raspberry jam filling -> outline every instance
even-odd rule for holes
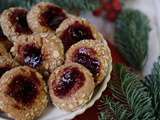
[[[42,63],[42,58],[41,49],[36,47],[35,44],[28,44],[24,46],[18,51],[21,53],[23,63],[29,65],[29,66],[34,68],[38,66]]]
[[[68,68],[64,69],[64,71],[58,83],[53,82],[54,90],[55,95],[61,98],[66,97],[64,96],[69,96],[75,93],[76,91],[77,90],[83,86],[85,79],[84,75],[80,70],[79,72],[78,68]]]
[[[21,10],[17,9],[15,10],[14,10],[10,16],[10,20],[11,22],[15,27],[15,32],[26,34],[31,34],[32,32],[29,27],[27,21],[26,17],[27,13],[27,11],[25,10]]]
[[[72,45],[80,41],[80,40],[87,39],[94,39],[94,37],[93,37],[91,29],[89,27],[82,24],[77,21],[76,22],[67,28],[60,37],[64,45],[65,52],[71,45]]]
[[[42,13],[39,18],[40,22],[41,25],[44,26],[51,28],[53,30],[57,30],[55,29],[59,27],[59,26],[63,21],[64,20],[67,18],[65,14],[62,9],[55,6],[48,5],[47,8],[47,10]]]
[[[39,89],[38,88],[40,84],[39,80],[38,79],[34,73],[32,73],[32,75],[27,77],[22,75],[19,75],[13,78],[13,79],[9,85],[8,87],[7,94],[8,95],[13,98],[19,103],[24,104],[22,105],[26,105],[28,106],[32,104],[36,98],[39,93]]]
[[[75,51],[73,61],[77,62],[77,63],[81,64],[90,70],[91,74],[92,72],[95,77],[99,72],[100,70],[100,64],[99,60],[94,57],[91,56],[94,56],[96,53],[93,49],[89,48],[81,48]]]

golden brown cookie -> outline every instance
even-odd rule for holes
[[[14,41],[12,40],[16,40],[11,38],[16,37],[20,35],[25,35],[23,34],[27,35],[32,33],[32,32],[28,26],[27,19],[26,21],[26,16],[28,11],[26,9],[19,7],[13,7],[15,8],[10,8],[3,11],[0,18],[0,22],[3,32],[9,39],[9,40]]]
[[[1,25],[0,28],[0,44],[1,44],[7,49],[8,53],[13,45],[14,44],[10,41],[8,39],[4,34],[1,28]]]
[[[8,37],[0,37],[0,44],[2,44],[5,48],[7,51],[8,53],[10,50],[13,45],[13,43],[6,38]]]
[[[0,56],[0,77],[7,71],[16,66],[13,60],[9,54],[5,54],[7,55]]]
[[[15,42],[13,48],[12,46],[11,51],[16,61],[17,61],[22,65],[27,65],[33,68],[35,68],[41,72],[47,71],[52,72],[55,68],[63,63],[64,59],[63,45],[62,44],[60,40],[53,34],[46,33],[43,33],[39,34],[35,34],[28,36],[21,36],[18,38],[22,41],[20,42]]]
[[[104,40],[103,36],[98,32],[97,31],[94,25],[93,25],[88,21],[86,19],[80,18],[76,17],[78,18],[69,18],[63,21],[63,22],[60,26],[56,31],[56,35],[62,40],[64,47],[65,53],[66,51],[66,50],[70,48],[70,46],[80,41],[85,39],[92,40]]]
[[[83,65],[84,66],[89,69],[95,79],[95,84],[97,84],[101,83],[104,79],[107,73],[109,61],[111,58],[110,52],[106,44],[101,42],[102,41],[87,40],[83,40],[71,46],[71,48],[67,51],[66,55],[66,59],[65,63],[67,64],[72,62],[76,62]]]
[[[47,106],[48,102],[46,85],[45,84],[44,80],[43,80],[41,75],[33,69],[29,67],[25,66],[20,66],[22,67],[17,67],[12,69],[9,71],[8,71],[1,77],[0,82],[0,105],[0,109],[8,114],[8,116],[14,119],[19,120],[32,120],[39,116],[44,110]]]
[[[9,53],[7,51],[3,44],[0,42],[0,77],[7,71],[16,66],[16,64]]]
[[[1,44],[7,49],[8,53],[13,45],[14,44],[10,41],[8,39],[4,34],[2,28],[1,27],[1,23],[0,26],[0,44]],[[1,18],[1,13],[0,16]]]
[[[87,102],[90,100],[92,95],[94,91],[95,86],[94,81],[92,75],[86,68],[79,64],[75,63],[70,63],[72,64],[66,64],[59,67],[52,73],[49,79],[48,83],[50,96],[51,96],[51,99],[54,105],[61,109],[68,111],[73,111],[81,107]]]
[[[37,33],[42,32],[54,32],[59,26],[68,16],[66,12],[62,9],[55,5],[51,3],[45,2],[41,2],[39,3],[32,7],[32,8],[29,12],[27,16],[27,19],[30,27],[33,31]]]

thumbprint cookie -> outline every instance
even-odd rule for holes
[[[75,63],[70,63],[72,64],[66,64],[59,67],[55,69],[55,70],[51,75],[48,82],[50,96],[53,103],[57,107],[66,111],[73,111],[81,107],[90,100],[92,95],[94,91],[95,86],[93,78],[91,73],[86,68],[79,64]]]
[[[37,33],[42,32],[50,32],[48,31],[52,32],[56,30],[59,26],[68,16],[64,10],[51,3],[43,2],[41,2],[39,3],[32,7],[32,8],[29,12],[27,16],[27,19],[30,27],[33,31]]]
[[[27,35],[32,33],[32,32],[28,25],[27,21],[26,16],[28,12],[26,9],[19,7],[13,7],[15,8],[10,8],[6,10],[5,10],[2,12],[0,20],[2,29],[5,35],[9,38],[11,38],[16,37],[20,35],[25,35],[23,34]],[[12,41],[15,40],[17,39],[15,39],[8,39]]]
[[[7,51],[3,44],[0,42],[0,77],[7,71],[16,66],[16,64],[9,53]]]
[[[108,64],[111,56],[108,48],[106,47],[107,45],[99,41],[87,40],[83,40],[71,46],[71,48],[67,51],[66,55],[66,59],[65,63],[76,62],[84,66],[88,69],[90,70],[90,71],[93,75],[95,82],[96,85],[102,82],[107,73]]]
[[[0,25],[0,44],[1,44],[5,47],[8,52],[9,52],[11,48],[13,45],[14,44],[10,41],[8,39],[4,34]]]
[[[33,69],[29,67],[25,66],[20,66],[22,67],[17,67],[12,69],[8,71],[1,77],[0,84],[0,109],[5,112],[6,112],[9,117],[16,120],[32,120],[40,116],[40,115],[44,110],[47,106],[48,103],[47,90],[44,80],[43,80],[41,75]]]
[[[102,40],[104,39],[102,35],[98,32],[96,30],[95,26],[91,25],[92,24],[88,21],[82,18],[78,18],[79,17],[75,18],[69,18],[65,20],[64,21],[56,31],[56,35],[62,40],[64,47],[64,49],[65,51],[70,48],[70,46],[82,40],[88,39],[89,40]]]
[[[18,42],[19,40],[18,41],[14,43],[14,45],[11,49],[11,51],[16,61],[17,61],[22,65],[26,65],[41,71],[42,72],[48,71],[49,72],[53,71],[55,68],[63,63],[64,59],[63,45],[59,39],[53,34],[46,33],[42,33],[40,34],[35,34],[28,36],[19,36],[21,37],[17,38],[21,40],[21,42]]]

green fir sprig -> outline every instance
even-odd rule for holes
[[[65,9],[73,12],[82,11],[88,11],[96,9],[100,5],[99,0],[0,0],[0,9],[1,11],[11,6],[19,6],[24,7],[29,9],[35,4],[39,2],[49,2],[54,3],[59,6]]]
[[[112,92],[112,96],[103,96],[101,99],[101,108],[100,106],[101,111],[99,116],[99,120],[106,120],[108,114],[105,112],[111,110],[114,116],[115,120],[159,120],[160,118],[160,57],[159,57],[157,62],[155,63],[151,74],[147,76],[143,79],[134,73],[127,69],[122,65],[117,65],[115,69],[116,69],[119,76],[119,80],[118,83],[120,80],[119,88],[117,85],[115,81],[113,83],[111,79],[111,81],[109,87],[112,91],[114,89],[114,92]],[[122,99],[118,99],[118,102],[116,98],[124,98]],[[118,89],[114,88],[118,87]]]
[[[116,30],[115,35],[115,39],[117,44],[120,51],[126,59],[130,65],[139,70],[140,70],[143,68],[148,52],[148,43],[150,28],[149,24],[149,20],[147,16],[141,12],[137,10],[129,9],[124,9],[119,15],[119,16],[115,24],[115,28]]]
[[[152,107],[154,111],[154,115],[156,120],[160,120],[160,58],[159,56],[158,63],[157,61],[154,65],[154,67],[151,74],[145,77],[145,80],[144,85],[146,86],[146,90],[148,94],[148,95],[151,99]]]

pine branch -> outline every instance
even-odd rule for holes
[[[45,0],[12,0],[14,5],[14,6],[18,6],[30,9],[33,5],[39,2],[44,1]]]
[[[50,0],[52,1],[56,4],[67,10],[75,10],[80,11],[80,10],[84,11],[93,10],[100,6],[99,0],[63,0],[63,2],[60,1],[62,0]]]
[[[154,110],[154,115],[156,118],[156,120],[159,120],[160,118],[160,56],[158,59],[158,63],[157,61],[154,65],[154,67],[151,74],[147,76],[146,75],[146,79],[144,83],[144,84],[147,88],[146,91],[147,91],[149,96],[151,97],[152,105],[152,106]]]
[[[104,112],[100,112],[100,114],[98,118],[100,120],[107,120],[106,116],[108,115]]]
[[[118,70],[120,74],[120,78],[122,90],[120,90],[119,93],[122,92],[116,96],[124,95],[122,96],[126,98],[123,100],[126,100],[125,104],[120,101],[121,102],[118,102],[105,96],[105,100],[103,97],[102,101],[102,105],[105,106],[107,110],[109,105],[109,109],[112,110],[117,120],[123,120],[121,119],[132,120],[155,120],[154,112],[154,108],[152,107],[152,103],[151,98],[152,97],[148,96],[148,92],[146,91],[146,87],[138,76],[134,74],[129,71],[124,67],[121,65],[119,65],[117,70]],[[119,92],[117,92],[113,93],[115,94]],[[104,110],[105,107],[103,107]],[[116,90],[118,90],[117,88]],[[127,102],[127,106],[126,104]],[[121,115],[123,116],[120,116]]]
[[[120,51],[129,63],[134,67],[139,70],[141,70],[143,67],[145,60],[147,56],[148,50],[148,43],[150,27],[149,25],[149,21],[146,15],[137,10],[125,9],[119,16],[116,22],[115,27],[116,27],[115,38],[117,44]]]
[[[117,100],[118,101],[119,101],[124,104],[128,104],[126,102],[127,100],[123,93],[122,86],[121,85],[121,81],[119,77],[121,74],[121,72],[124,70],[120,68],[123,66],[119,64],[115,64],[117,65],[113,65],[112,75],[112,79],[110,80],[109,84],[108,88],[109,87],[110,90],[111,88],[113,98]],[[122,71],[120,71],[121,69]]]
[[[10,0],[6,1],[4,0],[0,0],[0,10],[3,10],[11,6],[19,6],[24,7],[29,9],[35,4],[42,1],[47,2],[55,3],[56,4],[61,7],[65,9],[73,12],[74,11],[88,11],[96,9],[100,5],[99,0]]]
[[[139,78],[139,77],[132,73],[125,71],[123,71],[121,75],[122,85],[123,90],[126,97],[131,110],[132,110],[132,120],[150,120],[154,119],[153,112],[153,110],[151,106],[151,100],[149,96],[148,98],[147,91],[146,93],[145,88],[143,84]]]
[[[114,117],[113,117],[108,118],[107,114],[108,115],[105,111],[102,111],[100,114],[99,120],[108,120],[112,119],[117,120],[127,120],[129,119],[129,115],[127,111],[129,111],[124,107],[126,106],[124,106],[118,102],[116,102],[110,97],[109,97],[105,96],[107,97],[103,97],[100,102],[103,103],[101,104],[107,108],[105,109],[110,109],[113,113],[111,114],[114,114]]]
[[[12,6],[14,6],[14,2],[11,0],[0,0],[0,12],[7,8],[8,8]]]

